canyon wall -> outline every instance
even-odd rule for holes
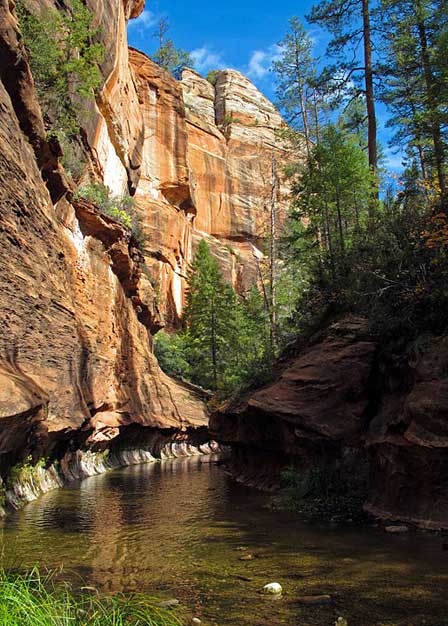
[[[242,400],[223,407],[210,418],[210,430],[220,441],[233,446],[235,472],[248,483],[278,487],[279,472],[291,463],[305,473],[311,468],[328,468],[350,485],[350,491],[363,495],[365,509],[376,517],[409,522],[428,529],[448,528],[448,475],[446,463],[446,451],[448,444],[448,379],[446,375],[448,359],[448,342],[446,337],[425,336],[418,344],[380,346],[366,319],[350,316],[321,323],[305,342],[301,339],[278,364],[276,379],[268,385],[250,393]]]
[[[0,303],[0,467],[2,474],[28,456],[61,456],[66,450],[84,446],[100,446],[119,437],[130,424],[176,432],[206,431],[207,413],[202,398],[186,386],[171,380],[160,370],[153,354],[151,333],[161,325],[152,285],[142,272],[143,258],[136,242],[127,230],[88,203],[74,199],[73,186],[59,165],[59,147],[47,141],[44,124],[11,3],[0,0],[0,166],[1,240],[0,269],[2,297]],[[134,180],[138,168],[142,129],[120,111],[119,124],[113,113],[113,107],[124,108],[127,100],[110,95],[119,87],[128,90],[132,102],[132,76],[123,60],[126,56],[125,17],[133,8],[118,1],[109,5],[97,4],[105,21],[114,25],[116,19],[123,38],[112,39],[106,84],[100,112],[96,114],[96,126],[104,135],[104,124],[110,129],[109,144],[116,143],[129,180]],[[96,158],[92,144],[90,158]]]
[[[242,291],[256,279],[254,254],[261,245],[270,210],[272,155],[280,168],[288,150],[275,141],[275,130],[284,123],[272,105],[237,71],[220,71],[215,87],[193,71],[186,70],[182,81],[177,81],[137,50],[127,48],[126,21],[139,15],[144,3],[140,0],[87,0],[106,55],[101,67],[104,82],[96,101],[84,115],[76,150],[86,167],[80,181],[75,182],[61,166],[61,148],[56,139],[48,138],[12,1],[0,0],[0,240],[0,274],[2,283],[0,349],[0,472],[5,476],[9,467],[31,456],[57,458],[79,447],[101,449],[122,438],[131,426],[195,435],[197,443],[206,438],[208,417],[202,395],[191,386],[170,380],[160,369],[152,352],[152,337],[165,323],[177,323],[184,302],[186,273],[198,241],[206,237],[227,278]],[[143,236],[140,242],[121,225],[76,195],[77,186],[90,180],[103,181],[114,195],[133,194]],[[276,187],[278,212],[281,216],[286,204],[287,188],[281,184]],[[33,12],[57,6],[55,1],[26,3]]]
[[[185,294],[185,278],[197,244],[204,237],[217,258],[226,279],[243,293],[257,280],[256,256],[269,232],[271,204],[272,158],[276,160],[278,172],[291,155],[287,145],[277,140],[276,131],[284,125],[283,119],[247,78],[232,70],[218,72],[215,87],[191,69],[184,70],[182,81],[177,81],[138,50],[129,49],[130,69],[134,77],[143,128],[139,176],[134,197],[144,236],[143,253],[159,294],[160,309],[167,323],[175,323],[182,311]],[[106,148],[107,136],[102,134],[96,146],[98,155],[108,155],[101,163],[106,184],[111,186],[113,179],[117,180],[116,153]],[[288,186],[278,179],[275,190],[277,219],[282,220],[288,199]]]

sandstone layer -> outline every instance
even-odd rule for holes
[[[61,147],[56,139],[46,139],[50,121],[42,116],[13,4],[0,0],[0,175],[1,179],[0,268],[2,285],[0,351],[0,470],[4,475],[8,468],[28,457],[52,456],[61,458],[66,452],[83,446],[104,448],[135,426],[206,435],[207,413],[202,397],[191,387],[171,380],[160,370],[152,352],[152,336],[165,324],[176,324],[182,311],[186,273],[199,240],[206,237],[228,280],[242,291],[256,280],[255,252],[262,246],[270,211],[272,159],[276,160],[279,173],[289,150],[277,141],[275,132],[284,123],[275,109],[245,77],[234,71],[220,71],[215,86],[189,69],[179,82],[137,50],[127,48],[127,21],[142,12],[143,0],[87,0],[98,39],[106,51],[101,68],[103,84],[89,111],[83,111],[74,157],[84,164],[82,174],[72,175],[61,166]],[[90,180],[102,181],[116,197],[133,194],[143,236],[140,242],[127,229],[75,194],[78,188]],[[32,13],[48,9],[65,10],[53,0],[27,0],[26,5]],[[287,201],[287,186],[276,183],[276,209],[281,220]]]
[[[367,321],[359,318],[346,317],[315,333],[308,342],[280,364],[276,381],[250,394],[243,402],[225,407],[211,417],[210,430],[220,441],[234,446],[236,464],[246,481],[271,485],[275,483],[273,474],[292,461],[304,471],[313,466],[335,468],[354,486],[364,488],[367,494],[365,508],[377,517],[407,521],[426,528],[448,528],[448,474],[446,470],[446,451],[448,444],[448,382],[446,375],[448,344],[445,338],[428,337],[423,348],[380,349],[375,338],[368,331]],[[262,458],[266,476],[260,470]]]
[[[0,269],[2,296],[0,303],[0,469],[2,473],[28,456],[61,456],[65,450],[85,446],[101,446],[117,438],[131,424],[186,433],[206,430],[207,414],[202,399],[185,386],[170,379],[161,371],[152,352],[152,334],[161,324],[153,288],[142,272],[143,257],[129,231],[88,203],[74,200],[73,183],[69,183],[58,161],[58,155],[48,143],[25,52],[18,37],[17,22],[11,11],[12,3],[0,0],[0,48],[2,55],[0,78],[0,174],[1,238]],[[132,13],[131,4],[111,3],[124,26],[125,10]],[[133,171],[135,150],[130,140],[124,152],[130,157],[125,166]],[[117,64],[110,62],[111,73]],[[119,57],[119,49],[112,58]]]
[[[113,139],[108,128],[107,115],[99,120],[94,149],[104,182],[117,194],[122,193],[126,185],[133,192],[144,235],[143,253],[160,297],[160,309],[167,323],[175,323],[181,314],[184,302],[186,275],[197,245],[204,237],[219,261],[226,279],[242,292],[257,280],[257,267],[255,257],[268,234],[271,206],[272,158],[277,162],[278,179],[275,191],[277,220],[282,221],[288,200],[288,187],[281,179],[282,166],[291,155],[287,146],[277,139],[276,133],[284,124],[282,118],[251,82],[239,73],[231,70],[219,72],[215,87],[193,70],[184,70],[182,81],[178,81],[140,52],[131,48],[129,52],[129,72],[132,78],[132,89],[123,84],[118,97],[123,100],[126,94],[126,110],[123,114],[128,123],[118,128],[119,139]],[[123,158],[116,145],[139,146],[132,167],[128,167],[129,157]],[[103,95],[104,99],[114,100],[115,96]],[[137,96],[138,105],[134,107],[134,92]]]

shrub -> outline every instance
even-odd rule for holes
[[[32,478],[36,470],[40,468],[46,468],[49,462],[47,458],[41,457],[35,464],[31,455],[29,455],[23,462],[16,465],[11,468],[7,481],[7,485],[11,486],[16,483],[22,483],[26,482]]]
[[[139,222],[133,207],[133,200],[131,196],[125,195],[121,198],[113,197],[110,192],[109,188],[102,183],[98,182],[95,182],[82,186],[75,196],[81,197],[91,202],[96,206],[104,213],[121,223],[132,231],[139,243],[142,243],[142,236]]]
[[[218,71],[220,70],[212,70],[208,72],[206,78],[213,86],[215,86],[220,72]]]
[[[310,520],[320,519],[335,522],[363,522],[367,517],[363,510],[364,494],[359,486],[349,484],[339,471],[335,470],[313,467],[306,471],[300,472],[293,468],[286,468],[281,475],[282,488],[279,500],[280,508],[293,511],[298,511]]]

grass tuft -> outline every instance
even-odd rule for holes
[[[24,574],[7,572],[0,569],[0,626],[181,626],[182,623],[173,612],[159,608],[157,599],[142,595],[132,595],[96,596],[88,594],[75,593],[68,584],[56,584],[54,572],[42,573],[36,567]]]

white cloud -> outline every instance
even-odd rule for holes
[[[220,52],[217,52],[210,49],[206,45],[192,51],[190,54],[194,62],[195,69],[201,74],[210,70],[218,69],[222,69],[226,67],[226,64],[223,59]]]
[[[402,172],[404,168],[403,167],[403,161],[404,155],[400,152],[397,153],[394,149],[386,149],[384,152],[384,165],[386,170],[390,170],[394,172]]]
[[[158,21],[158,16],[149,10],[145,9],[136,19],[131,19],[128,24],[128,28],[142,32],[156,25]]]
[[[273,44],[264,50],[256,50],[252,52],[249,61],[246,71],[247,77],[254,79],[263,79],[269,72],[273,62],[279,59],[281,54],[281,48],[278,44]]]

